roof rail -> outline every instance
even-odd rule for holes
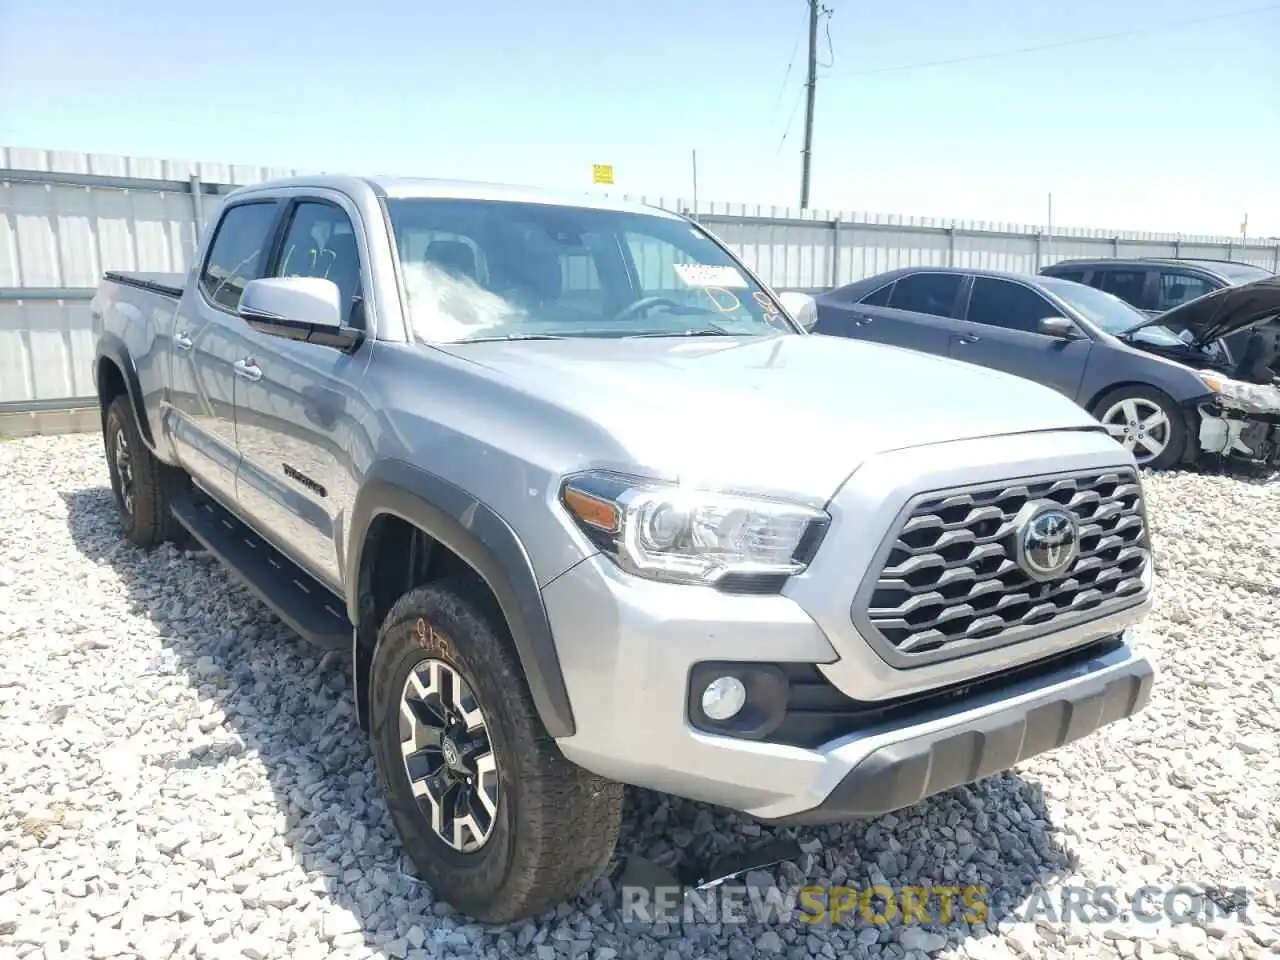
[[[1140,259],[1145,261],[1162,262],[1219,263],[1227,263],[1245,266],[1253,266],[1246,261],[1239,261],[1231,259],[1221,258],[1197,257],[1141,257],[1133,259]]]

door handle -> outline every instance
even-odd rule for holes
[[[233,364],[234,371],[237,376],[248,381],[256,381],[261,379],[262,375],[262,371],[252,359],[236,360]]]
[[[185,331],[177,334],[174,338],[174,342],[177,347],[183,350],[190,350],[193,346],[193,342]]]
[[[956,339],[961,344],[971,344],[979,342],[982,338],[974,335],[958,335]]]

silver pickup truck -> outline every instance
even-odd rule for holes
[[[355,701],[402,844],[438,895],[479,920],[513,921],[568,899],[611,863],[627,783],[726,806],[768,822],[803,824],[871,817],[1004,769],[1142,709],[1154,674],[1128,633],[1149,607],[1153,561],[1136,462],[1072,401],[1026,380],[896,348],[812,335],[812,302],[775,294],[697,222],[649,207],[504,188],[419,180],[319,177],[266,183],[230,194],[185,276],[108,273],[94,301],[97,385],[111,481],[125,535],[143,548],[187,532],[233,569],[300,636],[322,647],[350,650]]]

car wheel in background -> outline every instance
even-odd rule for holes
[[[1168,395],[1154,387],[1134,385],[1118,388],[1107,393],[1098,400],[1091,412],[1104,425],[1111,436],[1133,454],[1141,467],[1158,470],[1170,468],[1181,460],[1186,444],[1188,431],[1179,407]]]

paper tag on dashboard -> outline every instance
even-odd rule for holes
[[[742,289],[747,287],[747,282],[740,272],[732,266],[720,266],[682,263],[673,265],[673,269],[685,284],[692,287],[717,287],[727,289]]]

